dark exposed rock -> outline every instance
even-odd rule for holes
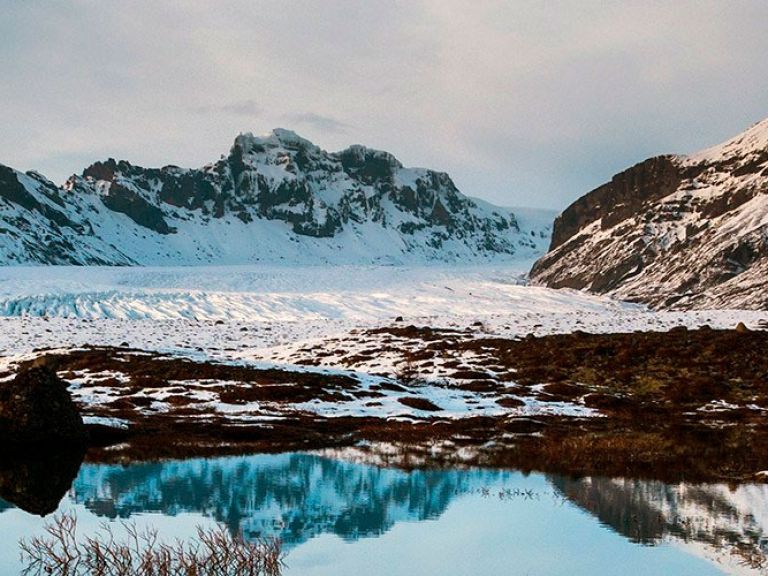
[[[48,205],[39,202],[19,181],[15,173],[12,169],[0,164],[0,197],[8,201],[16,204],[30,211],[36,211],[59,226],[63,226],[76,227],[64,214]],[[51,197],[51,191],[46,190],[48,196]],[[60,197],[56,199],[60,202]]]
[[[176,178],[172,177],[165,178],[158,198],[163,202],[177,207],[193,209],[200,209],[207,201],[216,199],[216,193],[212,184],[200,173],[193,173],[183,174]]]
[[[496,402],[499,405],[506,408],[517,408],[525,406],[525,402],[518,398],[511,396],[506,396],[497,399]]]
[[[19,181],[14,171],[4,165],[0,165],[0,197],[8,201],[19,205],[29,210],[33,210],[39,208],[39,203],[24,187]]]
[[[55,372],[46,366],[33,366],[19,372],[12,381],[0,383],[0,442],[3,448],[24,445],[81,444],[86,441],[86,431],[82,419],[67,390],[67,384],[57,376]]]
[[[96,162],[83,171],[83,177],[93,178],[95,180],[111,181],[113,180],[118,169],[117,163],[112,157],[106,161],[102,162]]]
[[[692,156],[663,156],[652,158],[617,175],[608,183],[587,194],[568,207],[555,221],[550,251],[536,262],[531,272],[533,282],[551,287],[583,289],[661,308],[715,308],[722,307],[764,309],[768,304],[768,284],[765,280],[768,263],[768,225],[762,217],[768,203],[768,178],[764,173],[768,168],[768,123],[767,119],[725,144]]]
[[[451,218],[450,214],[440,201],[439,198],[435,203],[432,212],[430,216],[433,221],[442,225],[447,226],[451,223]]]
[[[404,397],[398,398],[398,402],[406,406],[419,410],[433,412],[441,411],[442,409],[427,399],[415,397]]]
[[[113,183],[110,188],[109,193],[102,198],[103,202],[109,209],[122,213],[126,215],[138,224],[161,234],[170,234],[172,230],[165,220],[163,213],[160,209],[146,201],[142,196],[118,184]]]
[[[555,220],[550,248],[552,250],[563,244],[590,223],[601,220],[601,229],[609,228],[640,211],[645,204],[663,197],[675,191],[681,182],[680,168],[672,156],[661,156],[650,159],[614,176],[610,182],[590,192],[572,204]]]
[[[392,183],[395,170],[403,166],[393,155],[384,152],[372,150],[362,146],[352,146],[338,154],[344,169],[351,175],[365,184],[379,183],[383,182]]]

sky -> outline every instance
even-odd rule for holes
[[[36,169],[58,183],[97,160],[113,157],[145,166],[177,165],[197,168],[226,154],[238,132],[265,133],[276,127],[290,128],[331,152],[355,143],[390,151],[405,164],[448,171],[462,192],[500,204],[560,209],[625,168],[656,154],[693,152],[729,138],[768,116],[768,3],[764,0],[569,1],[515,0],[316,0],[0,0],[0,162],[22,170]]]

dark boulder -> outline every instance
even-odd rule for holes
[[[67,384],[57,376],[55,372],[46,366],[33,366],[19,372],[13,381],[0,383],[0,443],[4,449],[26,445],[83,444],[86,440],[86,430],[82,419],[67,390]]]
[[[748,333],[751,331],[743,322],[739,322],[735,328],[736,332],[741,333]]]

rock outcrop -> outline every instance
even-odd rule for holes
[[[557,288],[566,287],[612,295],[618,298],[645,303],[657,308],[720,308],[725,307],[763,309],[768,305],[768,119],[724,144],[690,156],[662,156],[650,159],[617,175],[609,182],[574,202],[555,220],[550,251],[534,265],[531,276],[534,283]]]
[[[31,446],[48,448],[52,445],[70,444],[81,445],[85,443],[87,435],[83,421],[67,390],[67,384],[57,376],[55,372],[45,366],[34,366],[20,371],[13,380],[0,383],[0,448],[11,450],[18,447]]]

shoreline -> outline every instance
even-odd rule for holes
[[[378,462],[399,467],[484,466],[579,475],[629,476],[666,480],[746,482],[760,480],[768,464],[768,390],[768,332],[677,328],[668,331],[613,334],[574,333],[514,339],[486,335],[480,325],[471,330],[394,325],[330,339],[320,348],[298,350],[292,367],[267,367],[260,363],[200,361],[136,349],[105,347],[39,353],[38,359],[19,363],[17,370],[42,361],[67,381],[92,435],[88,461],[113,462],[268,452],[346,449]],[[375,373],[370,365],[385,357],[390,369]]]

